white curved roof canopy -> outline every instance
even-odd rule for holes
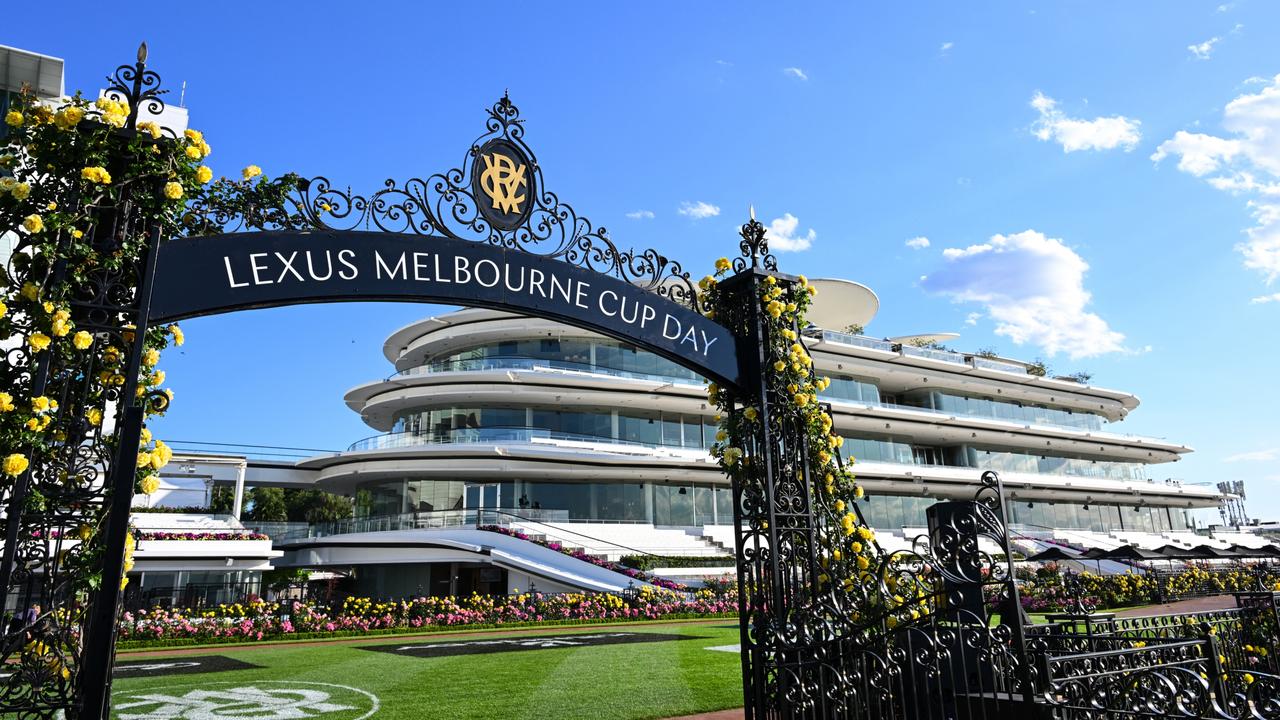
[[[867,326],[874,317],[879,307],[879,300],[876,294],[866,286],[850,280],[827,278],[818,278],[810,281],[818,291],[811,304],[807,314],[808,320],[823,329],[839,331],[851,325]]]

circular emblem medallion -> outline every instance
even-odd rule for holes
[[[365,691],[342,685],[300,681],[245,681],[236,682],[196,682],[113,693],[112,717],[119,720],[289,720],[312,718],[319,720],[364,720],[377,712],[380,704],[377,697]]]
[[[519,147],[505,139],[494,139],[485,143],[472,161],[471,175],[473,193],[479,214],[495,228],[505,231],[513,230],[523,224],[531,212],[536,192],[534,172],[529,159]]]

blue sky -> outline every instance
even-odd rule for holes
[[[1194,482],[1245,479],[1253,514],[1280,520],[1280,387],[1274,376],[1280,351],[1280,133],[1280,5],[1257,0],[1226,2],[909,4],[889,12],[866,4],[602,3],[368,4],[355,13],[349,6],[229,3],[126,12],[96,3],[22,4],[9,9],[0,42],[67,59],[67,88],[96,93],[102,77],[148,40],[152,65],[176,93],[184,80],[192,122],[212,142],[215,173],[235,174],[249,162],[276,173],[322,174],[358,189],[455,167],[482,126],[485,108],[508,88],[527,119],[527,140],[541,159],[547,186],[627,246],[656,247],[698,273],[736,248],[735,233],[750,205],[798,250],[779,255],[785,271],[855,279],[875,288],[883,304],[869,334],[960,331],[957,349],[994,347],[1010,357],[1046,357],[1056,372],[1089,371],[1095,384],[1135,392],[1144,404],[1115,430],[1167,437],[1197,448],[1190,458],[1151,473]],[[343,390],[391,371],[379,350],[389,331],[437,309],[419,305],[351,304],[278,309],[186,321],[187,346],[164,357],[177,404],[155,427],[159,438],[341,449],[372,432],[340,402]]]

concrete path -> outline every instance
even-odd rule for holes
[[[1117,617],[1136,617],[1209,611],[1236,608],[1235,596],[1229,595],[1216,595],[1218,596],[1199,597],[1186,600],[1118,611],[1114,612]]]

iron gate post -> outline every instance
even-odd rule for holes
[[[140,397],[137,392],[146,334],[149,327],[148,315],[162,227],[154,222],[147,230],[147,254],[137,290],[137,307],[134,325],[134,339],[126,366],[122,396],[127,402],[117,436],[118,444],[109,479],[110,492],[107,519],[104,527],[105,547],[101,586],[93,596],[93,603],[87,623],[83,659],[84,666],[80,674],[82,704],[82,717],[86,720],[100,720],[109,717],[111,677],[115,652],[116,630],[129,529],[129,517],[136,478],[138,454],[146,407],[151,398],[146,394]]]

